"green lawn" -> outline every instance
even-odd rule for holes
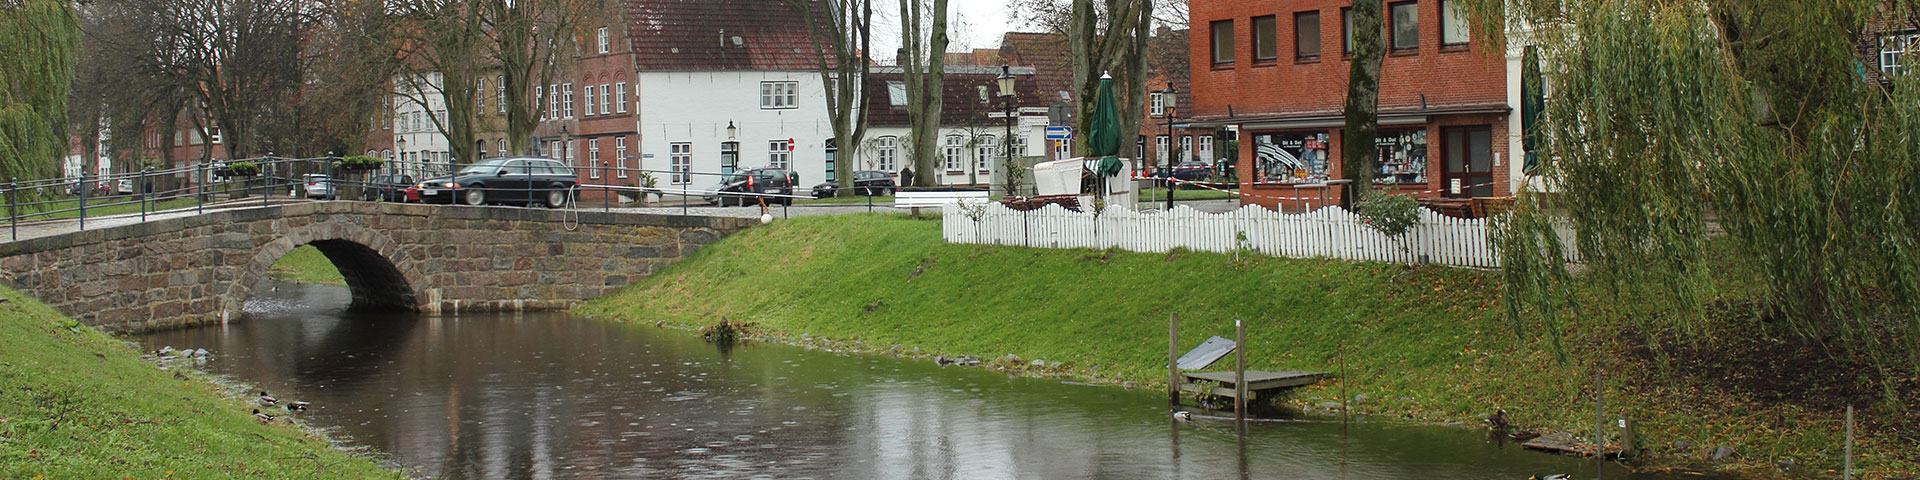
[[[310,245],[302,245],[290,251],[271,266],[269,274],[278,279],[321,284],[344,285],[344,278],[327,258],[317,249]]]
[[[1653,464],[1665,466],[1693,463],[1715,445],[1734,445],[1743,453],[1735,467],[1747,473],[1765,472],[1778,459],[1793,458],[1804,468],[1839,468],[1838,410],[1769,406],[1748,393],[1730,392],[1709,380],[1652,375],[1608,320],[1587,317],[1567,327],[1569,360],[1561,363],[1537,334],[1517,335],[1503,317],[1497,275],[1491,272],[1324,260],[1304,260],[1188,252],[1165,254],[944,244],[936,220],[913,220],[897,214],[860,214],[787,219],[729,237],[619,292],[590,302],[578,311],[600,317],[694,328],[726,318],[755,323],[761,335],[805,343],[831,338],[836,348],[876,351],[919,348],[924,355],[976,355],[989,360],[1006,356],[1064,362],[1061,369],[1034,373],[1165,388],[1168,315],[1181,316],[1181,348],[1190,348],[1213,334],[1232,338],[1235,319],[1247,322],[1249,368],[1330,371],[1340,377],[1296,393],[1292,401],[1310,405],[1358,394],[1368,398],[1354,409],[1387,418],[1471,424],[1500,407],[1527,429],[1590,431],[1594,422],[1592,387],[1596,361],[1608,370],[1606,392],[1612,413],[1634,417]],[[1855,465],[1881,472],[1913,474],[1917,453],[1893,431],[1864,431]],[[1696,446],[1684,451],[1670,447],[1678,439]]]
[[[1195,188],[1182,188],[1175,193],[1175,201],[1199,200],[1235,199],[1239,197],[1235,193]],[[1155,199],[1164,202],[1167,197],[1167,192],[1166,188],[1151,187],[1142,189],[1137,196],[1141,202],[1148,202]],[[1220,188],[1232,190],[1238,187],[1225,186]]]
[[[402,477],[366,458],[348,456],[278,419],[274,425],[262,425],[251,416],[251,407],[224,394],[222,388],[192,376],[181,377],[140,359],[125,342],[98,333],[9,288],[0,292],[0,367],[0,478],[16,479],[147,478],[333,478],[350,479]]]
[[[90,197],[85,215],[89,217],[122,214],[138,213],[142,211],[142,205],[137,196],[122,195],[98,198]],[[56,219],[78,218],[82,213],[78,210],[79,200],[75,198],[38,206],[36,211],[69,210],[45,214],[36,214],[24,209],[17,211],[23,222]],[[191,207],[198,204],[192,196],[148,203],[145,207],[148,212],[178,208]]]

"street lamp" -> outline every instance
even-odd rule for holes
[[[1177,185],[1172,181],[1174,169],[1173,164],[1173,156],[1171,151],[1176,143],[1173,131],[1174,120],[1177,115],[1176,108],[1177,90],[1173,82],[1169,81],[1166,89],[1160,93],[1168,135],[1166,152],[1162,152],[1167,158],[1165,173],[1169,179],[1165,182],[1168,189],[1166,209],[1170,212],[1174,205],[1174,195]]]
[[[408,170],[405,166],[407,156],[406,145],[406,137],[401,137],[396,140],[397,159],[398,159],[394,168],[399,169],[401,173],[405,174]]]
[[[723,175],[733,173],[737,166],[738,160],[739,145],[737,140],[738,129],[732,121],[731,120],[726,128],[727,141],[721,143],[721,151],[722,171]]]
[[[1006,132],[1004,140],[1006,151],[1006,161],[1002,168],[1002,175],[1009,180],[1006,195],[1013,195],[1015,186],[1012,180],[1013,168],[1015,164],[1013,157],[1014,153],[1014,125],[1015,78],[1010,72],[1010,66],[1003,63],[1001,75],[997,78],[998,94],[1003,100],[1005,112]]]

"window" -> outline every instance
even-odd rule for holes
[[[1470,37],[1470,26],[1468,17],[1461,0],[1441,0],[1441,13],[1442,17],[1441,28],[1442,46],[1455,46],[1468,44]]]
[[[1253,29],[1253,58],[1255,62],[1272,61],[1277,58],[1277,21],[1275,16],[1268,16],[1254,17],[1252,21]]]
[[[1211,22],[1212,44],[1212,60],[1215,65],[1225,65],[1232,64],[1234,60],[1234,48],[1233,41],[1234,37],[1232,19]]]
[[[545,118],[551,119],[558,118],[559,94],[559,90],[557,85],[549,84],[547,95],[549,102],[549,106],[547,114]]]
[[[837,177],[837,158],[838,153],[836,145],[836,139],[832,138],[828,138],[824,140],[825,160],[825,179],[829,182],[834,182]]]
[[[889,81],[887,84],[888,88],[889,104],[893,107],[903,107],[907,105],[907,98],[905,84],[901,81]]]
[[[597,36],[597,52],[601,54],[609,53],[609,36],[608,27],[598,27]]]
[[[599,139],[589,139],[587,141],[589,150],[585,166],[589,173],[590,179],[597,179],[601,178],[601,168],[596,168],[596,164],[599,158]]]
[[[1202,160],[1212,162],[1218,160],[1213,157],[1213,143],[1214,137],[1211,135],[1201,135],[1198,139],[1199,144],[1197,152]]]
[[[788,109],[797,107],[795,99],[797,88],[797,82],[784,81],[780,82],[761,82],[761,109]]]
[[[1353,28],[1352,7],[1343,7],[1341,10],[1342,23],[1342,33],[1343,37],[1342,44],[1342,51],[1343,55],[1351,55],[1353,44]]]
[[[497,139],[496,142],[497,147],[497,151],[501,153],[502,157],[508,155],[508,142],[504,139]]]
[[[617,106],[617,113],[621,113],[623,114],[627,112],[627,107],[626,82],[617,82],[615,85],[617,98],[616,98],[615,102]]]
[[[1329,134],[1325,132],[1303,132],[1297,133],[1253,135],[1254,155],[1254,181],[1262,183],[1311,183],[1328,180],[1328,160]]]
[[[504,75],[496,76],[496,101],[498,113],[505,113],[506,102],[505,91],[506,84],[504,80]]]
[[[1136,156],[1145,155],[1147,151],[1146,146],[1146,135],[1136,135],[1136,145],[1135,154]]]
[[[691,161],[691,143],[687,142],[670,143],[671,178],[671,182],[675,184],[688,184],[690,177],[689,173]]]
[[[1318,11],[1298,12],[1294,15],[1295,31],[1296,60],[1315,60],[1321,57],[1320,27],[1320,16]]]
[[[600,84],[599,93],[600,91],[600,98],[599,111],[602,115],[606,115],[612,113],[610,106],[611,101],[610,86],[609,84]]]
[[[617,178],[624,179],[628,177],[627,169],[630,168],[628,164],[627,145],[627,139],[624,135],[616,138],[616,152],[615,157],[617,169],[616,174]]]
[[[1165,115],[1165,110],[1163,92],[1151,92],[1150,97],[1150,116],[1159,117]]]
[[[550,156],[552,158],[561,159],[566,158],[561,155],[562,146],[562,142],[554,141],[556,142],[549,142],[548,144]]]
[[[959,173],[963,171],[963,163],[965,142],[964,138],[958,135],[950,135],[945,137],[944,144],[943,155],[945,170],[951,173]]]
[[[879,170],[891,173],[897,170],[896,166],[898,155],[897,138],[892,136],[884,136],[878,138],[876,142],[876,150]]]
[[[1906,70],[1904,66],[1904,57],[1908,50],[1920,45],[1920,34],[1910,34],[1891,35],[1880,37],[1880,68],[1883,74],[1891,77],[1903,75]]]
[[[1390,17],[1390,45],[1393,50],[1416,50],[1419,44],[1418,38],[1419,30],[1418,25],[1417,2],[1408,1],[1389,4]]]
[[[769,166],[782,169],[788,169],[791,156],[791,142],[788,140],[771,140],[769,143]]]
[[[476,80],[477,87],[474,96],[476,108],[476,112],[484,111],[486,92],[486,81],[484,77],[481,77]]]
[[[563,107],[562,112],[565,116],[561,118],[574,118],[575,114],[573,96],[573,85],[569,82],[562,84]]]
[[[1184,161],[1193,157],[1193,148],[1194,136],[1190,135],[1185,135],[1180,138],[1179,148],[1176,152],[1179,160]]]
[[[209,133],[208,138],[208,144],[218,144],[222,143],[222,134],[219,126],[208,126],[207,128]]]
[[[585,101],[583,107],[584,116],[591,116],[595,115],[595,108],[596,102],[595,89],[595,85],[587,85],[583,87],[584,89],[584,97]]]
[[[991,135],[986,135],[978,138],[975,153],[975,167],[978,172],[984,174],[991,172],[991,162],[996,155],[998,147],[996,137]]]
[[[1156,163],[1163,165],[1167,165],[1170,157],[1169,144],[1169,137],[1165,135],[1157,135],[1155,138],[1155,153]]]
[[[1063,140],[1061,141],[1056,141],[1054,151],[1055,160],[1061,160],[1073,158],[1072,155],[1072,142],[1069,140]]]

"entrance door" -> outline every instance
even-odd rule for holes
[[[1452,127],[1444,129],[1445,169],[1442,188],[1444,196],[1461,198],[1493,196],[1491,154],[1491,126],[1472,126],[1468,127]]]

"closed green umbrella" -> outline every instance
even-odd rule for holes
[[[1546,146],[1539,127],[1540,118],[1545,108],[1538,52],[1538,47],[1528,45],[1524,52],[1522,70],[1522,102],[1521,109],[1524,159],[1523,172],[1530,175],[1535,173],[1541,162],[1541,152]]]
[[[1116,157],[1121,145],[1121,138],[1119,113],[1112,91],[1112,78],[1104,74],[1100,81],[1088,137],[1091,156],[1100,158],[1095,174],[1105,177],[1117,176],[1121,168],[1121,163]]]

